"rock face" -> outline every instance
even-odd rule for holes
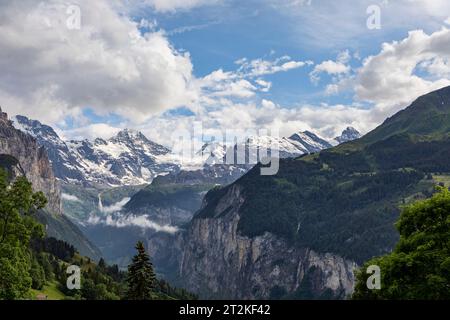
[[[47,207],[43,210],[38,211],[36,216],[37,220],[46,226],[46,232],[48,236],[63,240],[74,245],[81,254],[97,259],[101,256],[100,252],[80,231],[62,212],[60,187],[55,177],[46,151],[44,147],[39,145],[34,137],[15,128],[5,113],[0,111],[0,166],[7,168],[10,173],[15,177],[25,175],[32,184],[35,191],[42,191],[45,195],[48,201]]]
[[[355,128],[351,127],[347,127],[342,133],[341,136],[335,138],[335,144],[339,144],[355,140],[360,138],[361,136],[361,134]]]
[[[25,174],[19,163],[17,159],[12,156],[4,154],[0,154],[0,168],[6,169],[8,176],[9,181],[13,181],[17,178],[21,176],[24,176]]]
[[[307,248],[298,248],[290,245],[284,240],[269,233],[256,237],[251,238],[239,235],[238,231],[239,213],[239,207],[246,200],[242,197],[240,187],[237,185],[229,190],[228,195],[221,199],[215,209],[216,215],[212,218],[194,218],[184,238],[184,246],[180,264],[180,277],[188,289],[198,293],[205,298],[246,299],[258,299],[277,298],[291,294],[306,292],[308,296],[302,296],[299,298],[344,298],[352,293],[354,281],[353,270],[357,267],[355,263],[332,254],[319,254]]]
[[[44,192],[48,200],[48,208],[52,213],[60,215],[61,211],[60,190],[52,169],[50,162],[44,148],[39,146],[34,138],[14,128],[5,113],[0,110],[1,115],[0,120],[0,154],[5,154],[10,155],[18,160],[27,178],[33,185],[34,189]]]

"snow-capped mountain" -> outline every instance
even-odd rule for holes
[[[310,131],[296,133],[289,137],[257,136],[250,137],[243,143],[234,144],[234,147],[228,147],[224,144],[216,142],[208,143],[204,145],[199,153],[207,157],[206,164],[221,164],[228,163],[229,160],[224,157],[228,154],[234,155],[233,163],[242,164],[256,164],[262,157],[269,156],[276,156],[282,158],[298,157],[304,154],[313,153],[332,147],[331,143],[323,139]]]
[[[342,133],[341,136],[334,138],[334,145],[343,143],[355,140],[360,138],[362,136],[361,135],[355,128],[351,127],[347,127]]]
[[[289,136],[289,141],[299,148],[303,153],[315,153],[328,148],[332,147],[331,143],[321,138],[315,134],[309,131],[302,132],[296,133],[290,137]]]
[[[214,141],[214,142],[205,143],[202,147],[196,154],[196,156],[202,157],[205,164],[210,165],[223,164],[227,150],[227,148],[225,144],[218,142]]]
[[[277,156],[281,158],[297,157],[304,154],[318,152],[340,143],[349,141],[361,137],[356,129],[349,127],[341,135],[330,142],[309,131],[299,132],[289,137],[256,136],[248,138],[245,142],[229,146],[220,142],[205,143],[190,163],[183,163],[167,148],[150,140],[141,132],[127,129],[121,131],[113,137],[106,140],[98,138],[92,141],[88,140],[76,141],[65,141],[58,136],[54,129],[35,120],[31,120],[23,116],[16,116],[13,121],[15,127],[35,137],[40,145],[46,148],[56,177],[65,182],[86,185],[118,186],[147,184],[152,182],[154,178],[160,175],[175,174],[182,170],[203,172],[212,177],[220,179],[222,175],[233,177],[241,175],[264,157],[269,156]],[[234,159],[227,159],[226,155],[234,155]]]
[[[45,125],[35,120],[31,120],[26,117],[18,115],[12,119],[15,127],[20,130],[27,133],[36,138],[39,145],[44,146],[47,151],[55,175],[58,179],[66,181],[82,181],[87,180],[83,171],[82,160],[77,154],[72,152],[67,145],[50,126]]]
[[[63,141],[51,127],[42,124],[38,121],[21,116],[15,116],[14,125],[19,129],[37,138],[39,144],[47,149],[55,174],[60,180],[72,183],[110,185],[108,186],[131,185],[136,185],[150,183],[157,175],[167,173],[179,169],[177,165],[170,162],[170,150],[156,143],[149,140],[140,132],[127,129],[120,132],[115,136],[107,140],[100,139],[77,141]]]

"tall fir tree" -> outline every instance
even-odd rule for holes
[[[154,272],[152,263],[150,261],[149,255],[146,253],[144,245],[140,240],[135,247],[138,252],[138,254],[134,256],[131,263],[128,268],[128,278],[127,276],[128,289],[126,297],[130,300],[152,300],[152,292],[154,291],[156,282],[156,277]]]

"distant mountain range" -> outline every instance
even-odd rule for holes
[[[107,140],[98,138],[94,140],[68,141],[61,139],[53,128],[38,121],[29,119],[27,117],[18,115],[13,119],[14,127],[36,138],[39,144],[46,149],[56,177],[61,180],[70,184],[114,186],[139,185],[151,183],[156,176],[169,173],[176,173],[183,169],[178,162],[171,154],[171,150],[150,140],[141,132],[128,129],[123,130],[113,137]],[[329,142],[308,131],[296,133],[288,138],[280,138],[265,136],[248,138],[243,148],[247,151],[247,160],[252,159],[259,160],[257,153],[260,149],[277,147],[280,158],[296,157],[305,154],[314,153],[340,143],[346,142],[360,137],[359,133],[353,128],[347,128],[340,136]],[[205,144],[197,153],[202,162],[200,167],[224,164],[227,147],[223,144],[214,142]],[[256,161],[247,166],[233,167],[231,171],[236,170],[241,172],[243,167],[250,168]],[[229,171],[222,168],[216,172],[229,175]]]

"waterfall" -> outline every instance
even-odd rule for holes
[[[104,210],[103,203],[102,205],[101,193],[99,193],[98,196],[98,207],[100,212],[103,212]]]

